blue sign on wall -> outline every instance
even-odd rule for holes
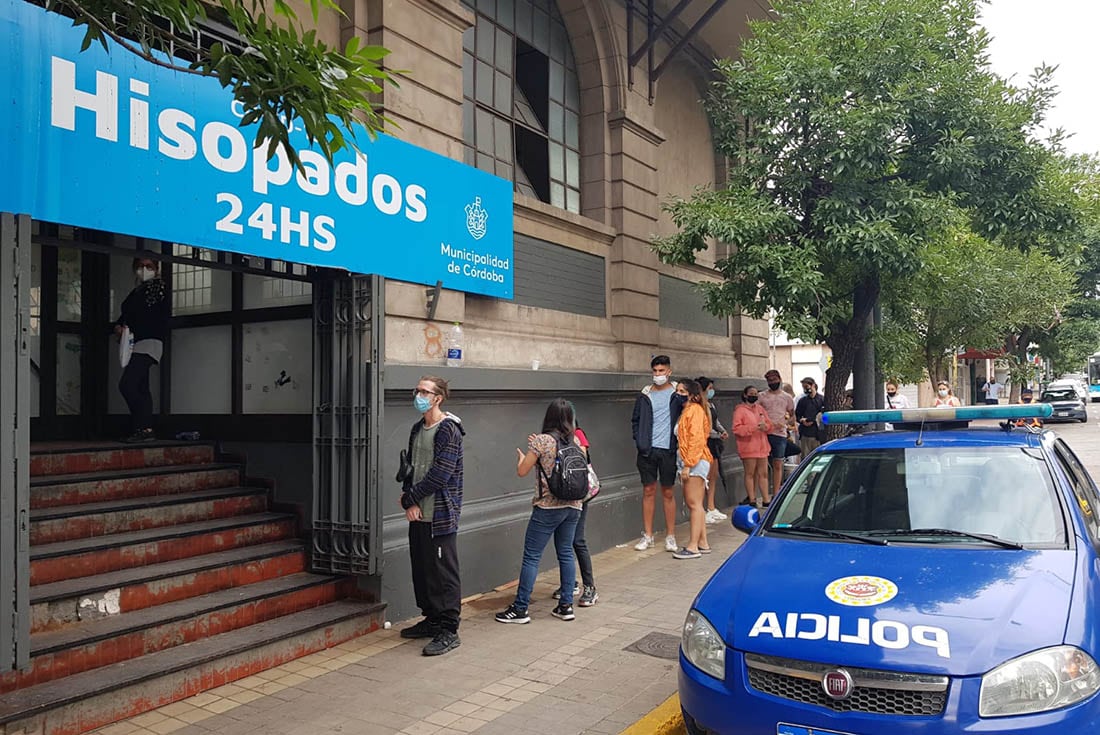
[[[512,183],[384,135],[371,142],[363,129],[356,130],[360,152],[343,151],[332,164],[308,147],[304,131],[297,129],[290,135],[305,167],[296,172],[281,152],[269,162],[265,149],[253,150],[254,128],[239,128],[240,109],[215,80],[157,67],[114,45],[109,55],[97,43],[81,54],[83,30],[70,26],[72,21],[20,0],[0,1],[0,210],[64,224],[430,284],[440,279],[447,288],[511,299],[513,291]]]

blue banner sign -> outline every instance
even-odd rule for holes
[[[505,298],[513,294],[513,214],[512,183],[385,135],[372,142],[361,127],[355,131],[360,151],[342,151],[332,164],[309,146],[299,122],[290,136],[304,166],[296,171],[282,152],[268,161],[265,148],[253,149],[254,128],[239,128],[241,109],[215,80],[155,66],[112,44],[110,54],[97,44],[80,53],[83,29],[73,28],[70,20],[20,0],[0,1],[0,210],[63,224],[386,277]]]

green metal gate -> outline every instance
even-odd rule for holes
[[[29,481],[30,369],[29,347],[30,329],[31,221],[29,217],[0,213],[0,349],[0,670],[26,666],[29,658]]]
[[[312,567],[317,572],[365,575],[380,575],[382,562],[381,433],[383,410],[385,281],[380,276],[338,276],[320,279],[314,286],[313,542]]]

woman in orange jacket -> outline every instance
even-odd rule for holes
[[[706,529],[704,504],[707,480],[712,459],[707,443],[711,430],[711,419],[706,397],[699,383],[692,380],[684,380],[679,384],[686,389],[688,397],[677,424],[678,450],[678,463],[680,467],[685,502],[690,510],[690,540],[672,555],[677,559],[695,559],[711,551],[706,536]]]
[[[768,435],[773,425],[766,411],[757,403],[758,393],[756,386],[748,386],[742,390],[742,402],[735,409],[732,422],[739,455],[742,460],[744,471],[744,480],[749,501],[758,508],[762,507],[756,491],[758,487],[766,505],[770,502],[768,487],[768,458],[770,451]]]

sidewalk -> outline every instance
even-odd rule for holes
[[[481,735],[569,735],[573,733],[617,734],[662,703],[676,691],[676,648],[683,619],[699,587],[745,537],[726,521],[707,527],[714,554],[695,560],[678,561],[662,549],[634,552],[632,542],[593,557],[600,602],[589,608],[576,608],[576,621],[564,622],[550,616],[558,568],[540,575],[531,604],[532,623],[525,625],[501,625],[492,616],[506,607],[514,597],[514,585],[472,598],[464,605],[460,649],[433,659],[420,654],[425,641],[400,639],[398,630],[415,621],[395,622],[390,630],[380,631],[96,731],[101,735],[208,734],[318,735],[322,733],[436,735],[477,732]],[[653,633],[665,634],[654,647],[671,659],[623,649]],[[517,544],[514,561],[518,575],[521,549]],[[681,542],[687,535],[686,523],[677,528]]]

